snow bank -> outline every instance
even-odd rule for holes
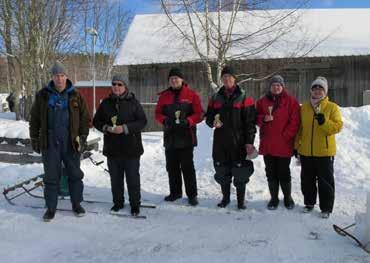
[[[100,214],[89,214],[83,218],[76,218],[69,212],[58,212],[54,221],[47,224],[41,221],[42,210],[14,207],[7,204],[4,199],[0,197],[0,262],[56,262],[60,263],[75,262],[194,262],[285,262],[289,263],[330,262],[345,263],[349,262],[370,263],[369,257],[350,240],[336,234],[331,227],[333,223],[344,226],[354,223],[355,212],[366,213],[366,193],[370,188],[369,166],[370,152],[369,124],[370,105],[358,108],[341,108],[344,121],[343,131],[337,136],[338,152],[335,162],[336,192],[336,200],[333,215],[327,220],[320,219],[317,208],[310,214],[302,214],[303,199],[300,190],[300,168],[293,159],[291,165],[293,190],[292,195],[297,204],[293,211],[286,210],[281,204],[276,211],[267,211],[266,206],[269,196],[262,157],[258,157],[254,162],[255,172],[247,186],[247,210],[240,212],[236,210],[235,189],[232,193],[232,202],[227,209],[217,209],[216,205],[221,197],[220,188],[213,178],[214,173],[211,156],[212,138],[212,130],[203,124],[199,125],[198,133],[199,145],[195,151],[195,161],[198,183],[200,205],[194,208],[188,207],[186,197],[173,204],[162,202],[164,195],[168,194],[168,180],[166,171],[162,136],[161,132],[145,133],[143,137],[145,152],[141,159],[142,201],[158,204],[156,209],[142,209],[142,214],[147,215],[148,220],[135,220],[119,218],[108,215],[110,204],[85,204],[86,209],[99,212]],[[106,163],[97,168],[88,160],[84,160],[81,165],[85,173],[85,188],[84,195],[86,199],[111,200],[110,183],[109,177],[103,170]],[[0,188],[41,173],[43,169],[40,164],[20,166],[0,163]],[[18,202],[26,204],[43,205],[42,200],[21,197]],[[93,158],[98,161],[105,159],[100,152],[94,152]],[[59,207],[69,208],[70,204],[66,201],[59,201]],[[1,122],[0,131],[7,130],[7,122]]]

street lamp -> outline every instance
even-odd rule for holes
[[[96,38],[98,34],[97,30],[95,28],[91,27],[87,27],[85,30],[85,32],[93,37],[92,41],[93,41],[92,45],[92,49],[93,67],[93,115],[95,115],[96,111],[96,97],[95,78],[96,74],[95,63],[95,52]]]

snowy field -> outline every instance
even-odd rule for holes
[[[269,196],[262,157],[258,157],[254,162],[255,172],[247,186],[247,211],[236,211],[235,188],[232,193],[233,201],[227,209],[215,208],[221,197],[220,188],[213,179],[213,168],[211,156],[212,130],[201,123],[198,132],[199,145],[196,149],[195,156],[200,205],[194,208],[187,206],[187,199],[183,198],[173,204],[163,203],[163,197],[168,194],[168,180],[165,168],[164,150],[162,146],[162,133],[147,133],[143,136],[145,152],[141,160],[141,177],[143,202],[157,204],[157,209],[142,209],[142,214],[147,216],[147,220],[115,217],[108,215],[111,204],[84,204],[87,210],[101,212],[97,214],[88,214],[82,218],[76,218],[71,212],[58,212],[55,219],[49,223],[44,223],[41,219],[44,210],[17,207],[10,205],[0,196],[0,262],[22,263],[51,262],[65,263],[74,262],[212,262],[301,262],[347,262],[370,263],[370,256],[360,249],[349,239],[337,235],[332,228],[333,223],[343,226],[353,223],[355,212],[365,212],[366,191],[370,190],[370,106],[356,108],[341,108],[345,125],[341,134],[337,136],[338,152],[335,162],[336,192],[336,201],[333,215],[328,219],[320,219],[318,207],[310,214],[302,214],[303,200],[300,190],[300,168],[293,158],[291,163],[293,186],[293,197],[297,205],[293,211],[287,211],[281,203],[277,211],[267,211],[266,206]],[[96,167],[88,160],[84,160],[81,165],[85,173],[85,199],[111,201],[109,176],[102,169],[106,164]],[[42,173],[42,166],[38,164],[20,166],[11,164],[0,163],[0,189],[23,180]],[[42,200],[21,196],[17,203],[31,205],[43,205]],[[1,134],[13,133],[6,127],[15,127],[4,121],[0,125]],[[17,130],[18,136],[26,136],[22,128],[28,126],[19,121]],[[98,161],[106,159],[98,152],[94,152],[93,158]],[[59,207],[70,208],[68,201],[59,201]],[[129,214],[129,205],[125,209]]]

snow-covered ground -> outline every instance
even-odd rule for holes
[[[332,228],[333,223],[344,226],[353,223],[356,211],[365,212],[366,191],[370,190],[370,124],[370,105],[358,108],[342,108],[345,126],[341,134],[337,136],[338,152],[335,162],[336,192],[335,211],[328,220],[320,219],[318,209],[309,215],[301,213],[303,199],[300,190],[300,168],[292,158],[293,197],[298,205],[293,211],[287,211],[281,204],[277,211],[268,211],[265,206],[269,197],[262,158],[258,157],[254,162],[255,172],[247,186],[247,211],[236,211],[235,191],[233,190],[233,201],[227,209],[219,209],[215,207],[221,196],[219,186],[214,182],[211,154],[212,130],[201,124],[198,131],[199,144],[195,152],[195,159],[198,182],[200,205],[194,208],[188,206],[185,198],[173,204],[163,203],[163,196],[168,193],[168,184],[161,133],[147,133],[143,135],[145,152],[141,160],[141,177],[143,201],[156,204],[156,209],[142,209],[142,214],[147,216],[147,220],[114,217],[108,214],[111,204],[84,204],[87,210],[101,212],[97,214],[88,214],[82,218],[76,218],[69,212],[58,212],[55,219],[50,223],[44,223],[41,219],[43,210],[11,206],[0,196],[0,262],[131,262],[301,262],[370,262],[370,256],[360,249],[350,240],[337,235]],[[85,173],[85,199],[111,201],[109,176],[102,169],[106,164],[96,167],[88,160],[84,160],[81,165]],[[0,163],[0,189],[43,172],[42,166],[38,164],[20,166],[11,164]],[[42,200],[25,197],[20,197],[18,202],[23,204],[42,205]],[[4,122],[0,122],[0,132],[6,134],[7,126]],[[92,157],[98,161],[106,159],[96,151]],[[59,207],[69,208],[69,201],[60,201]],[[18,122],[19,128],[24,123]]]

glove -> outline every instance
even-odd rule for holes
[[[189,127],[189,123],[187,119],[181,119],[179,124],[177,124],[178,127],[183,128],[188,128]]]
[[[35,139],[31,139],[31,146],[34,152],[35,152],[39,154],[41,153],[39,140]]]
[[[319,113],[315,115],[315,119],[317,120],[319,125],[321,125],[325,123],[325,115],[323,113]]]
[[[295,158],[298,158],[299,156],[298,151],[295,149],[293,152]]]
[[[163,122],[163,124],[166,129],[170,129],[174,127],[175,122],[174,119],[169,118],[167,117]]]
[[[79,137],[78,146],[78,150],[81,154],[82,153],[87,149],[87,135],[81,135]]]

